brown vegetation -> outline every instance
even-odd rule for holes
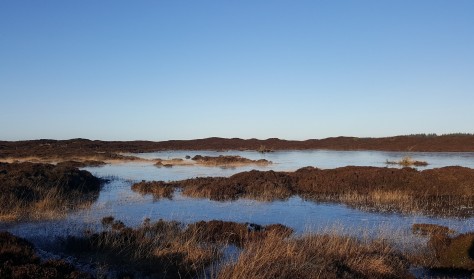
[[[245,247],[235,263],[227,263],[216,278],[220,279],[257,278],[306,278],[310,279],[317,278],[412,278],[408,271],[408,262],[404,257],[382,242],[372,241],[363,241],[348,237],[333,235],[309,235],[300,237],[288,239],[276,237],[269,237]]]
[[[64,239],[60,246],[67,252],[88,261],[102,263],[123,273],[159,278],[192,278],[207,277],[223,279],[228,278],[412,278],[408,271],[409,264],[406,258],[383,241],[358,239],[334,234],[310,235],[287,238],[293,233],[291,229],[281,225],[260,226],[255,224],[246,224],[221,221],[197,222],[187,226],[173,221],[159,221],[153,224],[147,219],[140,228],[130,229],[112,217],[103,218],[104,231],[97,233],[89,233],[83,237],[69,237]],[[241,248],[240,254],[236,261],[222,261],[222,252],[230,243]]]
[[[25,240],[14,236],[7,232],[0,232],[0,278],[23,279],[33,278],[36,279],[43,279],[82,278],[90,278],[89,275],[79,272],[71,265],[61,260],[52,260],[41,262],[39,257],[35,253],[33,245]]]
[[[194,278],[199,275],[203,275],[206,269],[214,262],[218,261],[224,248],[229,244],[244,246],[254,241],[263,239],[270,235],[274,236],[285,237],[291,234],[292,230],[281,225],[259,226],[259,230],[248,229],[248,224],[218,221],[200,222],[186,226],[177,222],[160,220],[154,223],[147,219],[141,226],[135,229],[129,228],[122,223],[110,216],[103,219],[104,231],[96,233],[89,233],[83,237],[67,237],[62,241],[61,246],[66,253],[73,254],[88,261],[102,262],[112,267],[119,268],[121,272],[134,274],[156,278]]]
[[[236,166],[253,164],[256,165],[267,165],[272,163],[266,159],[253,160],[239,156],[227,156],[221,155],[217,157],[207,156],[196,155],[191,159],[202,165],[213,166]]]
[[[97,198],[100,190],[101,180],[93,176],[89,172],[70,167],[31,163],[0,163],[0,190],[2,193],[0,196],[0,219],[5,220],[14,220],[22,218],[45,218],[61,216],[71,209],[81,206],[87,205]]]
[[[474,152],[474,135],[452,134],[439,136],[433,135],[416,135],[376,138],[339,137],[321,139],[311,139],[303,141],[293,141],[274,138],[263,140],[234,138],[230,139],[220,138],[210,138],[191,140],[174,140],[158,142],[144,141],[131,141],[127,142],[113,141],[102,141],[82,139],[60,140],[39,140],[10,142],[6,141],[0,141],[0,159],[13,158],[26,158],[30,157],[73,160],[78,157],[82,158],[88,157],[103,161],[116,159],[121,160],[133,160],[133,157],[123,155],[119,153],[134,153],[167,150],[250,150],[262,151],[323,149],[336,150],[366,150],[399,151],[446,152]]]
[[[215,200],[231,200],[241,198],[251,198],[261,200],[285,199],[296,194],[312,200],[341,202],[364,209],[373,209],[385,211],[397,211],[406,213],[419,212],[428,214],[452,216],[470,215],[474,213],[474,170],[462,167],[448,167],[419,171],[411,168],[395,169],[397,168],[357,167],[350,166],[333,169],[319,169],[311,167],[302,168],[294,172],[252,171],[239,173],[229,177],[203,177],[171,182],[159,182],[156,187],[179,187],[183,189],[183,194],[190,196],[208,198]]]

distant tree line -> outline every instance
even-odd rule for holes
[[[447,136],[474,136],[474,133],[448,133],[439,135],[435,133],[420,133],[416,134],[409,134],[404,136],[415,137],[430,137]]]

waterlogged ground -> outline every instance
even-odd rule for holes
[[[175,166],[171,168],[158,167],[145,163],[127,163],[85,168],[96,176],[110,179],[101,192],[97,201],[88,209],[75,212],[61,220],[8,224],[0,224],[0,229],[7,229],[15,234],[33,240],[38,243],[66,234],[77,234],[90,227],[98,227],[102,217],[112,215],[130,226],[137,226],[146,218],[153,220],[163,219],[180,221],[185,223],[215,219],[229,221],[257,223],[261,225],[279,223],[292,227],[298,233],[330,230],[353,234],[388,235],[395,239],[402,238],[407,241],[412,223],[433,223],[447,226],[459,232],[473,231],[474,225],[474,218],[462,219],[429,217],[420,215],[402,215],[394,213],[367,212],[351,208],[345,205],[308,201],[296,196],[284,201],[264,202],[244,199],[224,202],[190,198],[175,192],[173,199],[154,200],[151,196],[143,196],[130,190],[131,186],[134,182],[145,180],[178,180],[201,176],[229,176],[236,173],[253,169],[292,171],[305,166],[312,166],[322,168],[333,168],[350,165],[361,166],[385,166],[386,160],[398,160],[407,155],[416,160],[427,161],[429,165],[420,169],[457,165],[474,168],[474,153],[422,153],[359,151],[281,151],[262,154],[257,152],[169,151],[133,155],[149,159],[154,158],[167,159],[198,155],[216,156],[223,155],[238,155],[252,159],[266,159],[272,161],[272,166],[248,166],[232,168],[197,166]]]

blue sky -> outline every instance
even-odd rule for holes
[[[306,139],[345,135],[349,136],[374,137],[416,133],[474,132],[474,1],[403,0],[391,1],[249,1],[95,1],[2,0],[0,4],[0,140],[15,140],[44,138],[65,139],[78,137],[108,140],[125,140],[142,139],[155,140],[199,138],[217,136],[221,137]]]

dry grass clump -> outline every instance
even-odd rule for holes
[[[12,221],[24,218],[29,219],[55,218],[63,216],[70,210],[82,207],[87,207],[97,198],[100,190],[101,180],[93,176],[89,172],[79,170],[75,168],[45,164],[27,163],[0,163],[0,191],[3,193],[0,196],[0,220],[8,221]]]
[[[0,232],[0,278],[23,279],[33,278],[38,279],[46,278],[50,279],[71,278],[91,278],[89,275],[79,272],[71,265],[61,260],[50,260],[45,262],[41,262],[39,257],[35,253],[33,245],[24,239],[16,237],[7,232]]]
[[[408,271],[408,263],[403,256],[384,243],[373,241],[361,241],[347,236],[326,235],[309,235],[297,238],[285,239],[277,237],[268,237],[245,247],[235,263],[226,263],[218,275],[218,279],[257,278],[306,278],[310,279],[317,278],[412,278]]]
[[[387,160],[386,163],[388,165],[394,165],[392,164],[400,165],[404,167],[419,166],[426,166],[429,164],[425,161],[418,161],[413,159],[409,156],[404,156],[401,160],[397,161],[391,161]]]
[[[263,239],[271,232],[276,232],[278,226],[280,235],[284,237],[283,228],[287,229],[291,234],[291,229],[278,225],[263,227],[259,231],[247,229],[247,224],[242,224],[230,222],[215,221],[194,223],[187,226],[177,222],[160,220],[152,224],[148,218],[140,227],[134,229],[127,227],[121,222],[110,216],[102,220],[104,231],[96,233],[89,233],[82,237],[67,237],[62,241],[61,246],[66,252],[82,258],[87,261],[102,262],[109,266],[122,269],[121,272],[129,273],[156,278],[193,278],[204,275],[207,268],[214,262],[218,261],[224,248],[229,244],[243,245],[257,239]]]
[[[158,181],[154,181],[150,182],[143,181],[138,183],[134,183],[131,188],[132,190],[142,194],[152,194],[155,199],[159,199],[164,198],[172,199],[174,191],[174,188],[166,185],[162,182]]]

